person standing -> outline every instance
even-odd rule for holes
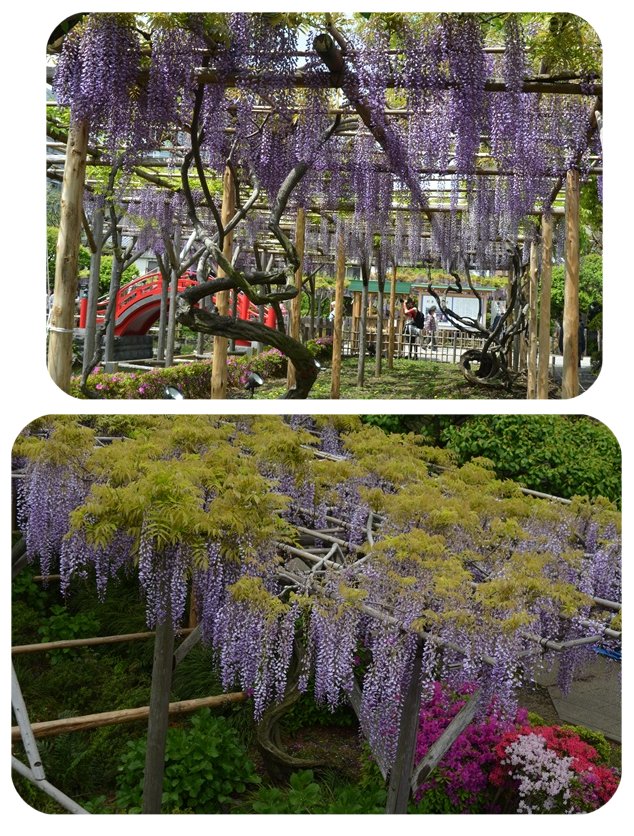
[[[427,316],[425,324],[425,331],[428,336],[428,340],[427,344],[431,350],[436,350],[437,348],[436,338],[437,322],[435,315],[436,311],[436,306],[432,306],[427,309]]]

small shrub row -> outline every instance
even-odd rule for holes
[[[163,399],[166,386],[177,387],[186,399],[209,399],[211,387],[211,360],[180,364],[167,368],[155,368],[143,371],[108,373],[95,370],[88,378],[86,387],[90,397],[108,399]],[[287,359],[278,349],[272,348],[255,355],[229,356],[227,360],[227,386],[229,391],[243,391],[250,373],[256,373],[266,380],[283,378],[287,371]],[[328,359],[332,353],[332,338],[321,338],[307,342],[307,347],[318,361]],[[86,398],[80,387],[80,380],[78,376],[71,381],[70,394],[78,398]]]

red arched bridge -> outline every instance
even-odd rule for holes
[[[145,335],[159,318],[163,280],[161,273],[157,271],[139,277],[124,285],[119,289],[115,309],[115,337]],[[241,292],[238,297],[237,316],[242,319],[258,319],[258,308],[248,301],[247,297]],[[187,272],[178,279],[178,293],[197,283],[195,273]],[[97,325],[103,324],[108,303],[110,298],[106,296],[99,300],[97,310]],[[81,299],[80,305],[79,328],[85,328],[87,299]],[[275,327],[275,315],[273,309],[267,308],[265,323],[271,327]]]

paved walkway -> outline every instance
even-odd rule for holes
[[[579,373],[581,393],[590,388],[597,378],[597,375],[591,370],[591,362],[589,357],[583,357],[581,363]],[[551,355],[551,368],[553,371],[553,376],[557,383],[561,385],[563,359],[562,355]],[[553,366],[554,359],[554,368]]]
[[[556,668],[551,672],[538,677],[539,684],[546,687],[560,720],[565,723],[582,725],[601,732],[610,739],[621,743],[621,663],[598,655],[596,659],[577,676],[568,694],[564,696],[556,684]]]

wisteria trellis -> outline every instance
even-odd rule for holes
[[[70,595],[76,577],[95,578],[99,596],[107,595],[108,581],[125,573],[136,576],[146,601],[148,626],[183,622],[190,585],[206,641],[214,645],[224,687],[239,686],[252,692],[255,717],[284,695],[293,648],[303,647],[300,688],[313,687],[315,698],[333,708],[361,683],[361,724],[379,760],[389,768],[395,753],[402,700],[419,640],[425,638],[421,677],[425,690],[439,679],[456,684],[478,681],[487,705],[493,697],[503,714],[516,711],[516,687],[558,651],[560,685],[567,688],[575,670],[594,654],[587,637],[610,639],[621,629],[598,603],[621,600],[619,512],[602,500],[559,505],[525,496],[515,483],[497,480],[485,461],[452,468],[445,453],[342,417],[333,421],[294,417],[290,425],[276,417],[224,420],[190,417],[149,421],[153,442],[148,445],[147,435],[100,450],[92,449],[93,433],[77,429],[73,418],[54,422],[46,439],[27,434],[15,447],[24,469],[19,490],[19,518],[29,558],[39,560],[45,574],[59,565],[62,591]],[[343,520],[348,535],[335,558],[301,570],[288,563],[286,548],[306,526],[322,529],[328,520]]]
[[[377,15],[361,30],[346,32],[345,73],[339,82],[345,95],[352,89],[369,113],[371,131],[361,121],[354,135],[334,136],[319,152],[289,200],[289,209],[299,205],[335,212],[354,208],[354,225],[365,224],[371,233],[384,231],[390,206],[412,207],[406,227],[395,230],[400,254],[403,238],[410,238],[405,261],[421,263],[420,213],[444,194],[452,211],[466,207],[463,222],[448,226],[431,216],[431,252],[444,264],[469,251],[478,268],[491,269],[507,257],[499,241],[515,240],[526,213],[547,209],[554,180],[573,165],[585,173],[601,159],[596,136],[587,130],[596,105],[595,80],[589,68],[572,67],[579,82],[571,95],[525,92],[524,80],[532,74],[520,15],[509,14],[497,41],[502,53],[486,51],[480,18],[470,14],[429,15],[425,21],[402,18],[396,32],[388,33]],[[231,154],[243,182],[257,181],[271,203],[288,172],[304,157],[328,124],[328,109],[339,108],[347,115],[356,115],[353,105],[333,87],[332,75],[313,52],[302,64],[298,58],[299,30],[289,17],[234,12],[226,15],[181,15],[174,19],[156,16],[149,26],[131,14],[92,14],[65,39],[53,85],[59,102],[89,121],[95,141],[110,153],[123,150],[129,166],[153,152],[175,155],[175,165],[187,148],[197,86],[203,83],[204,93],[199,121],[201,154],[209,174],[220,171]],[[145,26],[149,45],[140,42],[138,29]],[[482,169],[496,170],[496,176],[483,176]],[[504,89],[490,89],[492,78]],[[377,131],[386,141],[376,142]]]

